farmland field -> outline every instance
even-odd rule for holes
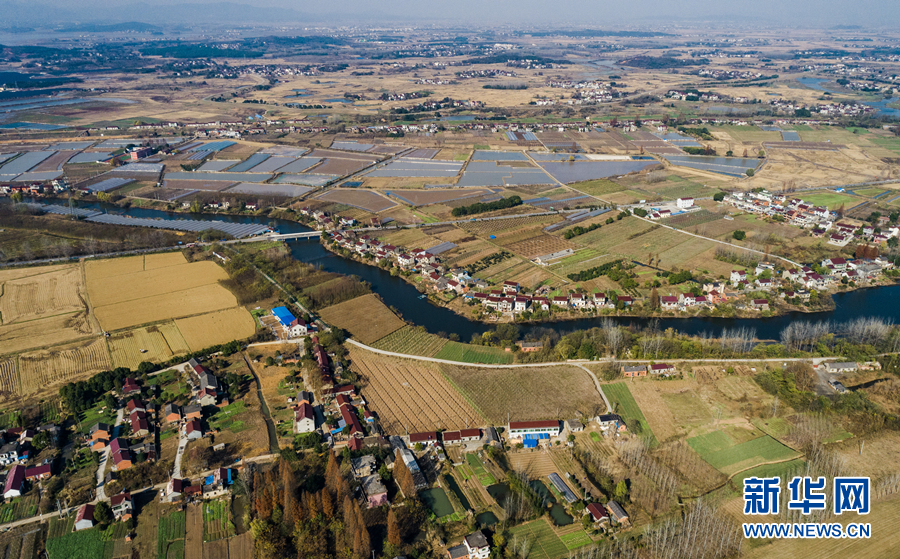
[[[19,368],[21,383],[21,393],[28,394],[58,388],[58,385],[86,378],[92,375],[112,368],[105,337],[85,344],[28,353],[19,356]]]
[[[664,383],[643,380],[628,383],[629,389],[635,401],[643,412],[651,429],[656,437],[661,441],[666,441],[678,434],[678,423],[667,405],[669,394],[662,393],[663,389],[670,388]]]
[[[688,444],[697,451],[707,463],[726,474],[730,474],[764,462],[782,460],[798,456],[798,453],[782,444],[768,435],[761,436],[736,445],[734,439],[724,431],[713,431],[713,432],[688,439]]]
[[[226,500],[218,499],[211,501],[207,501],[202,504],[203,510],[204,530],[204,541],[208,542],[223,539],[234,535],[235,529],[230,517],[228,502]]]
[[[178,252],[174,252],[145,255],[144,260],[144,270],[148,270],[185,264],[188,262],[180,251]]]
[[[843,204],[849,208],[863,201],[859,198],[853,197],[848,195],[836,193],[831,193],[826,191],[822,191],[811,194],[804,194],[802,199],[814,205],[824,205],[833,211]]]
[[[15,394],[19,393],[20,387],[19,378],[17,372],[15,359],[11,358],[0,361],[0,393],[9,392]]]
[[[98,528],[66,533],[60,537],[54,538],[48,538],[46,546],[47,552],[50,559],[95,559],[105,556],[105,550],[113,547],[114,543],[101,540],[101,534]]]
[[[485,468],[481,460],[474,453],[466,453],[466,461],[475,476],[482,485],[482,486],[487,487],[498,482],[496,480]]]
[[[130,301],[158,296],[213,284],[228,279],[228,273],[214,262],[206,261],[154,268],[144,271],[107,277],[98,276],[96,272],[90,269],[94,261],[90,261],[85,264],[86,268],[88,291],[92,305],[99,308]]]
[[[185,536],[185,512],[175,511],[166,516],[159,517],[157,539],[157,559],[167,559],[170,543],[180,540],[182,541],[182,547]]]
[[[573,183],[568,185],[573,189],[586,194],[601,197],[604,195],[619,192],[627,189],[627,187],[607,179],[598,179],[589,181]]]
[[[507,541],[528,539],[531,548],[528,555],[528,559],[555,559],[566,556],[568,552],[567,546],[553,530],[546,518],[542,518],[510,529]]]
[[[5,325],[0,325],[0,353],[13,353],[35,348],[46,347],[68,342],[94,334],[93,328],[86,314],[82,312],[56,316],[20,323]]]
[[[589,416],[604,412],[603,403],[589,375],[579,368],[574,366],[526,367],[499,369],[486,369],[475,366],[461,366],[441,364],[440,368],[443,374],[486,419],[497,425],[506,424],[508,416],[517,420],[532,420],[575,417],[577,410]]]
[[[108,331],[112,331],[174,318],[195,315],[237,307],[237,300],[233,294],[219,284],[212,284],[113,304],[95,308],[95,314],[102,327]]]
[[[412,326],[406,326],[378,340],[373,346],[379,349],[399,353],[432,357],[446,344],[447,340]]]
[[[513,355],[500,348],[497,348],[467,344],[453,341],[449,341],[435,354],[435,358],[466,363],[504,364],[513,362]]]
[[[484,420],[448,382],[441,374],[436,364],[384,356],[351,345],[349,354],[353,369],[360,373],[363,384],[362,390],[374,411],[378,414],[381,424],[387,433],[391,434],[438,429],[459,429],[482,424]]]
[[[110,349],[114,367],[126,367],[135,370],[142,361],[159,362],[166,361],[174,355],[187,353],[190,349],[179,331],[173,323],[166,323],[158,326],[153,326],[131,330],[109,337]],[[217,326],[208,329],[217,334],[220,330]],[[141,354],[142,349],[147,351]]]
[[[629,389],[628,383],[621,382],[610,384],[606,384],[602,386],[604,392],[614,409],[616,413],[620,414],[625,420],[633,419],[637,420],[642,424],[643,432],[649,434],[652,444],[656,445],[656,439],[643,413],[633,397]]]
[[[544,234],[539,231],[529,238],[510,243],[501,242],[501,245],[510,250],[527,258],[531,258],[564,250],[570,248],[574,248],[573,244],[559,237]]]
[[[83,299],[83,284],[81,270],[78,265],[47,268],[32,268],[35,275],[4,280],[4,275],[0,271],[0,294],[0,314],[3,324],[9,324],[17,321],[34,319],[79,311],[85,309],[85,303]]]
[[[197,351],[211,346],[236,340],[243,340],[253,335],[255,331],[255,322],[249,312],[242,308],[232,308],[223,310],[175,320],[175,324],[188,348],[192,351]],[[173,352],[175,352],[175,338],[165,334]]]
[[[333,189],[318,197],[318,199],[343,204],[372,212],[379,212],[394,207],[396,203],[379,194],[369,190],[349,189]]]
[[[355,337],[365,344],[370,344],[404,327],[405,323],[390,310],[375,294],[368,294],[321,310],[320,315],[323,320],[348,331]]]

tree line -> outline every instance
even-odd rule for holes
[[[515,195],[513,196],[504,198],[491,202],[479,202],[465,206],[460,206],[452,209],[451,214],[455,217],[459,217],[515,207],[523,203],[519,196]]]

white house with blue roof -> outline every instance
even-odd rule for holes
[[[296,318],[286,307],[282,306],[273,308],[273,314],[281,325],[288,336],[292,338],[306,335],[308,332],[307,324],[301,319]]]

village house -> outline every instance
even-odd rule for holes
[[[202,419],[202,407],[197,404],[190,404],[184,407],[184,420],[197,419]]]
[[[26,468],[21,465],[15,465],[10,470],[7,475],[4,485],[4,491],[3,495],[4,499],[10,499],[21,496],[25,480],[25,476]]]
[[[623,418],[617,414],[604,414],[597,417],[596,420],[601,429],[606,430],[611,428],[616,431],[623,431],[627,429],[626,423]]]
[[[49,464],[45,464],[43,465],[27,468],[25,472],[25,479],[29,481],[48,479],[52,476],[51,465]]]
[[[662,363],[655,364],[649,364],[648,369],[649,373],[654,374],[671,374],[676,372],[676,368],[668,364]]]
[[[824,365],[827,372],[832,373],[838,373],[855,372],[858,368],[857,363],[853,362],[828,362]]]
[[[609,522],[609,515],[603,507],[597,503],[590,503],[586,508],[587,512],[591,515],[592,521],[596,524],[601,524]]]
[[[303,402],[296,408],[294,420],[294,432],[299,434],[312,432],[316,429],[315,420],[315,414],[311,404],[307,402]]]
[[[163,411],[163,418],[166,423],[175,423],[181,421],[181,408],[177,404],[171,403],[164,406]]]
[[[606,508],[609,513],[611,517],[616,523],[621,524],[625,524],[629,523],[629,518],[627,514],[621,506],[615,501],[612,500],[607,503]]]
[[[360,482],[366,495],[368,508],[375,508],[384,505],[389,505],[387,490],[379,475],[375,474],[366,477]]]
[[[732,270],[730,276],[730,281],[734,284],[746,280],[746,272],[742,270]]]
[[[425,446],[433,446],[439,444],[438,432],[421,432],[419,433],[413,433],[409,435],[410,446],[411,445],[421,444]]]
[[[78,509],[75,520],[74,526],[74,530],[78,531],[88,529],[94,527],[94,515],[95,505],[91,504],[84,504]]]
[[[480,441],[482,436],[481,429],[477,428],[470,428],[457,431],[447,431],[442,433],[442,437],[444,445],[462,444],[463,443]]]
[[[184,427],[184,431],[185,437],[189,440],[193,440],[198,439],[203,437],[203,433],[200,421],[196,419],[192,419],[186,423]]]
[[[115,495],[110,498],[110,505],[114,516],[116,520],[126,521],[132,517],[133,511],[133,504],[131,495],[127,492]]]
[[[646,376],[647,372],[647,368],[645,366],[635,365],[636,366],[622,365],[622,372],[624,377]]]
[[[769,310],[769,303],[767,299],[754,299],[751,304],[753,308],[760,311],[764,311]]]
[[[662,309],[667,310],[676,310],[678,307],[678,297],[674,296],[661,296],[660,299],[660,305]]]

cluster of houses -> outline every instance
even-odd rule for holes
[[[171,478],[167,484],[163,496],[163,501],[172,502],[182,500],[189,502],[201,499],[211,499],[219,497],[227,492],[233,481],[233,470],[229,468],[217,468],[209,475],[193,480],[182,478]]]
[[[822,237],[828,234],[828,242],[837,246],[845,246],[852,241],[863,241],[881,244],[891,238],[900,236],[900,227],[891,225],[886,215],[881,217],[877,225],[880,231],[876,233],[876,225],[867,224],[857,225],[838,221],[837,215],[824,206],[816,206],[801,199],[791,198],[783,194],[777,194],[763,190],[758,192],[735,192],[725,197],[724,201],[744,211],[772,217],[781,216],[787,223],[804,228],[811,228],[814,235]]]
[[[123,415],[127,415],[130,432],[127,436],[124,432],[125,426],[111,426],[104,422],[98,422],[89,429],[89,438],[86,442],[91,451],[108,453],[112,460],[112,471],[108,475],[108,479],[113,479],[116,472],[127,470],[139,461],[155,461],[157,457],[157,450],[153,436],[157,427],[155,418],[157,410],[152,403],[145,404],[142,395],[143,389],[135,378],[125,378],[122,387],[122,401],[124,405]]]
[[[676,212],[674,212],[670,209],[666,208],[654,208],[648,213],[647,218],[654,221],[667,218],[692,208],[699,209],[694,207],[694,199],[691,197],[685,197],[683,198],[678,198],[675,202]]]
[[[113,516],[116,521],[126,521],[132,518],[134,510],[134,504],[131,494],[127,492],[123,492],[110,498],[110,506]],[[96,523],[94,515],[96,506],[95,504],[87,503],[78,508],[75,519],[74,530],[79,531],[92,528]]]
[[[3,499],[12,499],[22,495],[25,490],[25,483],[47,479],[52,476],[52,465],[48,460],[41,463],[35,462],[36,454],[31,442],[38,434],[46,432],[51,443],[55,443],[59,435],[59,427],[55,425],[45,425],[34,429],[10,428],[0,432],[0,465],[12,467],[0,476],[0,483],[3,487]]]
[[[330,216],[325,212],[321,210],[313,210],[308,207],[304,207],[299,210],[300,214],[311,218],[315,220],[319,228],[327,231],[331,231],[338,228],[349,227],[356,225],[355,219],[342,217],[336,215]]]

